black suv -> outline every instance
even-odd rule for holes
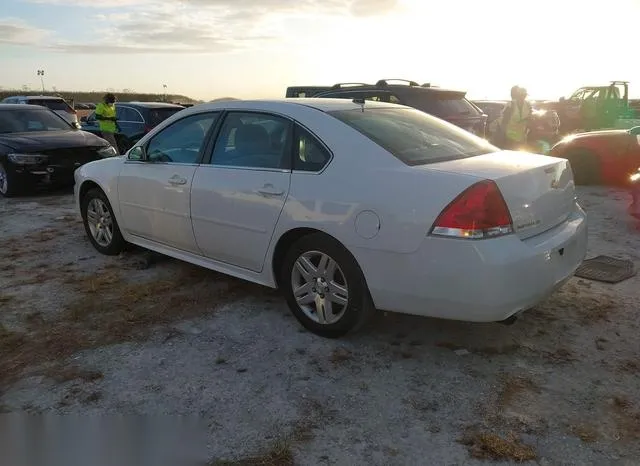
[[[186,107],[168,103],[156,102],[118,102],[115,104],[116,110],[116,117],[121,131],[115,134],[120,152],[124,153],[149,131],[163,121]],[[95,118],[95,111],[94,111],[86,117],[81,118],[81,129],[101,136],[98,122]]]
[[[433,87],[428,83],[421,85],[414,81],[398,79],[381,79],[376,84],[356,83],[340,83],[315,93],[309,92],[306,97],[323,98],[329,98],[362,99],[395,103],[412,107],[447,121],[484,138],[486,133],[486,125],[487,117],[481,110],[466,99],[466,92]],[[300,92],[302,88],[297,86],[296,91]],[[313,89],[317,89],[321,86],[313,86]]]
[[[311,92],[307,93],[307,97],[374,100],[404,105],[415,108],[429,114],[442,119],[484,138],[486,134],[487,117],[481,110],[466,99],[466,92],[435,87],[428,83],[421,85],[414,81],[409,81],[405,79],[382,79],[375,84],[357,83],[339,83],[315,93]],[[300,92],[302,88],[298,86],[295,91]],[[322,87],[313,85],[314,90]],[[312,91],[311,85],[308,90]]]

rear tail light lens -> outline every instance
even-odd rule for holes
[[[473,185],[463,192],[443,210],[437,219],[431,231],[431,235],[457,238],[474,239],[480,239],[493,238],[513,233],[513,224],[511,216],[505,201],[496,183],[490,180],[484,180]]]

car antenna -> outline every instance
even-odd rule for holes
[[[353,103],[362,105],[361,106],[361,111],[364,113],[365,98],[354,98],[352,101]]]

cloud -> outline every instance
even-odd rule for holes
[[[49,32],[29,25],[18,19],[7,18],[5,19],[0,19],[0,44],[19,45],[31,45],[36,44],[46,36],[50,33]]]
[[[93,16],[94,29],[100,32],[100,36],[95,43],[59,42],[52,40],[40,45],[45,49],[66,53],[117,54],[158,53],[218,53],[238,50],[247,47],[257,47],[287,36],[287,29],[277,21],[290,17],[314,20],[320,16],[342,18],[346,16],[367,17],[385,14],[398,7],[399,0],[159,0],[27,0],[33,3],[49,3],[91,7],[99,6],[103,9]],[[127,7],[115,12],[108,8]],[[11,35],[16,36],[19,32],[13,31]]]

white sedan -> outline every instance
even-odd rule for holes
[[[375,309],[443,318],[481,322],[513,320],[515,315],[538,304],[571,276],[585,257],[587,240],[586,215],[576,200],[572,171],[566,160],[534,154],[503,152],[463,130],[414,109],[391,104],[340,99],[285,99],[264,101],[228,101],[198,105],[175,114],[140,140],[126,155],[88,163],[75,171],[75,194],[88,236],[99,253],[115,255],[129,242],[178,259],[283,291],[294,315],[308,329],[325,337],[338,337],[361,326]]]

